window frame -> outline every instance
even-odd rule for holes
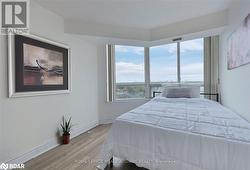
[[[179,77],[180,81],[179,83],[181,84],[185,84],[185,81],[183,81],[182,76],[182,75],[181,72],[182,74],[181,68],[182,68],[181,64],[182,66],[181,61],[182,61],[181,56],[182,56],[181,49],[181,43],[188,41],[196,40],[198,39],[202,39],[203,43],[203,80],[202,82],[204,83],[200,84],[199,85],[204,87],[205,75],[205,51],[207,51],[205,46],[205,39],[204,37],[202,38],[198,38],[182,41],[178,42],[179,44],[179,49],[180,47],[179,52],[179,63],[180,61],[179,65],[180,63],[179,68],[180,68],[179,72],[180,78]],[[190,83],[188,80],[187,83]],[[199,82],[201,81],[196,81]],[[193,82],[195,82],[194,80]]]
[[[112,52],[107,52],[107,54],[113,55],[108,57],[109,58],[111,58],[111,61],[107,61],[107,67],[110,67],[109,64],[112,65],[112,70],[110,74],[112,75],[112,81],[108,80],[109,82],[113,82],[111,86],[107,85],[107,89],[111,87],[113,89],[109,90],[107,90],[109,93],[109,94],[107,95],[112,96],[112,100],[110,100],[110,96],[106,98],[109,98],[108,102],[109,101],[118,101],[135,100],[143,100],[151,98],[149,97],[150,93],[148,87],[150,87],[150,81],[149,76],[150,78],[149,62],[149,47],[135,46],[132,47],[139,47],[144,48],[144,82],[142,82],[144,86],[145,90],[145,96],[142,98],[135,98],[137,97],[131,98],[117,98],[116,91],[116,60],[115,47],[116,45],[123,46],[132,46],[130,45],[124,45],[116,44],[112,45],[107,45],[106,49],[109,48],[110,48]],[[110,95],[110,91],[112,91],[112,95],[111,93]],[[149,73],[147,73],[148,71]]]
[[[107,65],[107,101],[110,102],[116,101],[133,100],[143,100],[152,98],[151,91],[151,85],[155,83],[151,82],[150,76],[150,48],[153,46],[148,47],[144,47],[144,76],[145,96],[142,98],[123,98],[117,99],[116,96],[116,74],[115,49],[115,45],[119,44],[116,44],[112,45],[106,45]],[[181,79],[181,45],[180,47],[181,42],[185,42],[183,41],[177,41],[172,44],[176,44],[177,48],[177,82],[174,84],[178,85],[182,84]],[[203,45],[204,46],[204,38],[203,36]],[[205,51],[205,47],[204,47],[203,48],[203,51]],[[203,87],[204,85],[204,81],[206,80],[203,80]],[[192,39],[190,40],[194,40],[196,39]],[[125,45],[123,46],[127,46],[129,45]],[[134,47],[138,47],[140,46],[136,46]]]

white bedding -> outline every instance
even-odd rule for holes
[[[250,123],[238,115],[215,102],[205,99],[200,99],[196,98],[190,99],[179,98],[177,99],[160,97],[156,97],[149,102],[133,110],[122,115],[116,119],[112,126],[106,141],[103,146],[101,157],[104,162],[98,166],[103,170],[111,157],[114,156],[134,163],[139,166],[154,170],[250,170]]]

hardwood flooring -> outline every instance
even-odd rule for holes
[[[101,125],[94,128],[90,130],[90,131],[80,135],[71,140],[70,144],[66,145],[61,145],[25,163],[25,170],[96,170],[96,164],[97,157],[100,151],[101,146],[105,139],[108,131],[112,125]],[[143,168],[139,168],[134,164],[127,162],[122,162],[115,158],[114,161],[114,165],[111,169],[108,165],[105,170],[146,170]]]

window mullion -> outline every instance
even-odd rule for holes
[[[112,96],[113,100],[116,100],[116,70],[115,61],[116,63],[115,58],[116,58],[115,53],[115,45],[111,45],[111,59],[112,75],[112,81],[113,79],[112,84],[112,93],[113,91]]]
[[[145,47],[144,50],[144,66],[145,82],[145,96],[146,98],[150,98],[151,94],[150,96],[150,64],[149,51],[149,47]]]
[[[181,76],[180,73],[181,75],[180,70],[180,42],[177,42],[177,79],[178,83],[181,83]]]
[[[114,59],[114,46],[112,45],[106,45],[106,62],[107,66],[106,64],[107,70],[107,99],[106,97],[107,102],[111,102],[114,101],[115,85],[115,73],[114,64],[115,66]]]

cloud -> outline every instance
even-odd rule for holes
[[[144,53],[144,47],[127,46],[115,45],[115,49],[117,53],[118,52],[127,53],[127,52],[134,53],[138,55],[143,55]]]
[[[142,64],[137,64],[125,62],[117,62],[116,65],[116,81],[119,82],[143,82],[144,80],[144,65]]]
[[[127,47],[118,45],[115,45],[115,50],[118,52],[128,52],[129,51]]]
[[[116,64],[116,81],[119,82],[144,82],[144,65],[142,64],[138,64],[123,62],[119,62],[117,63]],[[152,82],[161,81],[176,81],[177,79],[177,68],[175,67],[152,67],[151,70],[151,80]],[[201,63],[194,63],[192,64],[182,65],[181,70],[181,76],[182,80],[197,81],[198,81],[202,80],[203,74],[203,64]]]
[[[199,39],[195,39],[193,40],[184,41],[180,43],[180,52],[195,51],[199,51],[203,50],[203,38]],[[115,48],[116,52],[127,53],[134,53],[138,55],[143,55],[144,53],[144,47],[128,46],[119,45],[115,45]],[[177,53],[177,44],[175,43],[171,43],[173,44],[168,44],[157,46],[149,47],[152,49],[166,50],[167,52],[172,54]]]
[[[184,41],[180,43],[180,52],[194,51],[198,51],[203,50],[203,39],[196,39],[194,40]],[[171,43],[173,44],[168,44],[164,45],[156,46],[151,47],[151,49],[167,50],[170,53],[176,53],[177,51],[177,44],[175,43]]]
[[[198,51],[203,50],[203,39],[197,39],[193,40],[181,42],[181,46],[180,47],[181,52],[192,51]]]
[[[171,44],[169,44],[157,46],[149,47],[152,49],[162,50],[166,50],[170,53],[176,53],[177,51],[177,44],[175,43]]]
[[[181,67],[181,70],[184,70],[182,71],[188,74],[197,73],[198,72],[202,72],[203,74],[203,63],[194,63],[192,64],[188,64]]]
[[[174,67],[157,67],[151,68],[151,73],[150,77],[151,81],[155,82],[160,81],[176,81],[177,79],[177,68],[173,66]],[[194,63],[192,64],[182,65],[181,68],[181,76],[182,80],[199,81],[203,76],[203,64],[201,63]]]

